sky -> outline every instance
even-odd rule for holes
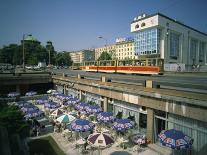
[[[115,43],[115,39],[119,37],[128,37],[133,36],[130,32],[130,24],[134,17],[144,13],[149,14],[153,14],[159,12],[169,17],[180,21],[187,25],[192,27],[202,32],[207,33],[207,0],[0,0],[0,47],[14,43],[19,44],[23,37],[23,34],[31,34],[43,44],[41,45],[45,45],[47,41],[52,41],[56,51],[75,51],[85,49],[100,47],[105,45],[104,39],[97,38],[101,36],[106,39],[108,44],[112,44]]]

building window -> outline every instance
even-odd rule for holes
[[[138,23],[135,27],[135,29],[138,29],[139,27]]]
[[[179,46],[180,48],[179,43],[179,37],[180,39],[179,34],[172,32],[170,34],[170,58],[173,59],[177,59],[179,55]]]
[[[193,61],[193,65],[195,62],[196,58],[197,44],[197,40],[193,39],[191,40],[190,49],[190,57]]]
[[[134,44],[135,54],[136,52],[138,56],[139,55],[155,54],[159,53],[160,41],[160,30],[156,28],[151,28],[153,29],[147,29],[149,30],[142,31],[135,33],[134,40]]]
[[[204,58],[205,42],[204,44],[204,42],[200,42],[199,51],[199,62],[203,62]]]

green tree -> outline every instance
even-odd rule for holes
[[[68,52],[62,51],[64,52],[57,53],[56,56],[56,64],[59,66],[71,66],[72,65],[72,61],[70,56]]]
[[[17,107],[13,106],[9,106],[6,104],[1,104],[0,109],[0,126],[2,126],[6,128],[9,134],[20,134],[20,136],[25,137],[29,135],[29,126],[24,119],[23,114]]]
[[[109,52],[104,51],[104,53],[103,51],[98,59],[99,60],[112,60],[112,58],[111,54],[107,53]]]

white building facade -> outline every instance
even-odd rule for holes
[[[144,14],[141,16],[135,17],[131,24],[131,31],[134,35],[134,45],[135,55],[139,57],[158,57],[164,59],[164,65],[175,64],[181,64],[185,66],[185,70],[191,70],[193,65],[198,65],[203,66],[207,65],[207,34],[203,33],[180,22],[170,18],[162,14],[158,13],[157,14],[149,15]]]
[[[83,62],[84,58],[84,54],[83,51],[74,51],[76,52],[71,52],[69,53],[72,61],[74,62],[72,63],[79,63]]]
[[[130,38],[131,39],[121,38],[117,38],[116,41],[116,46],[115,59],[120,60],[132,59],[136,59],[134,49],[134,39]]]

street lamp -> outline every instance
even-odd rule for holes
[[[105,40],[105,45],[106,51],[108,54],[107,45],[107,39],[102,36],[98,36],[99,39],[101,39]],[[106,58],[106,53],[104,59],[105,61]]]
[[[23,34],[23,43],[22,41],[23,47],[23,62],[22,67],[23,65],[23,69],[25,72],[25,49],[24,44],[25,36],[33,36],[30,34]]]

